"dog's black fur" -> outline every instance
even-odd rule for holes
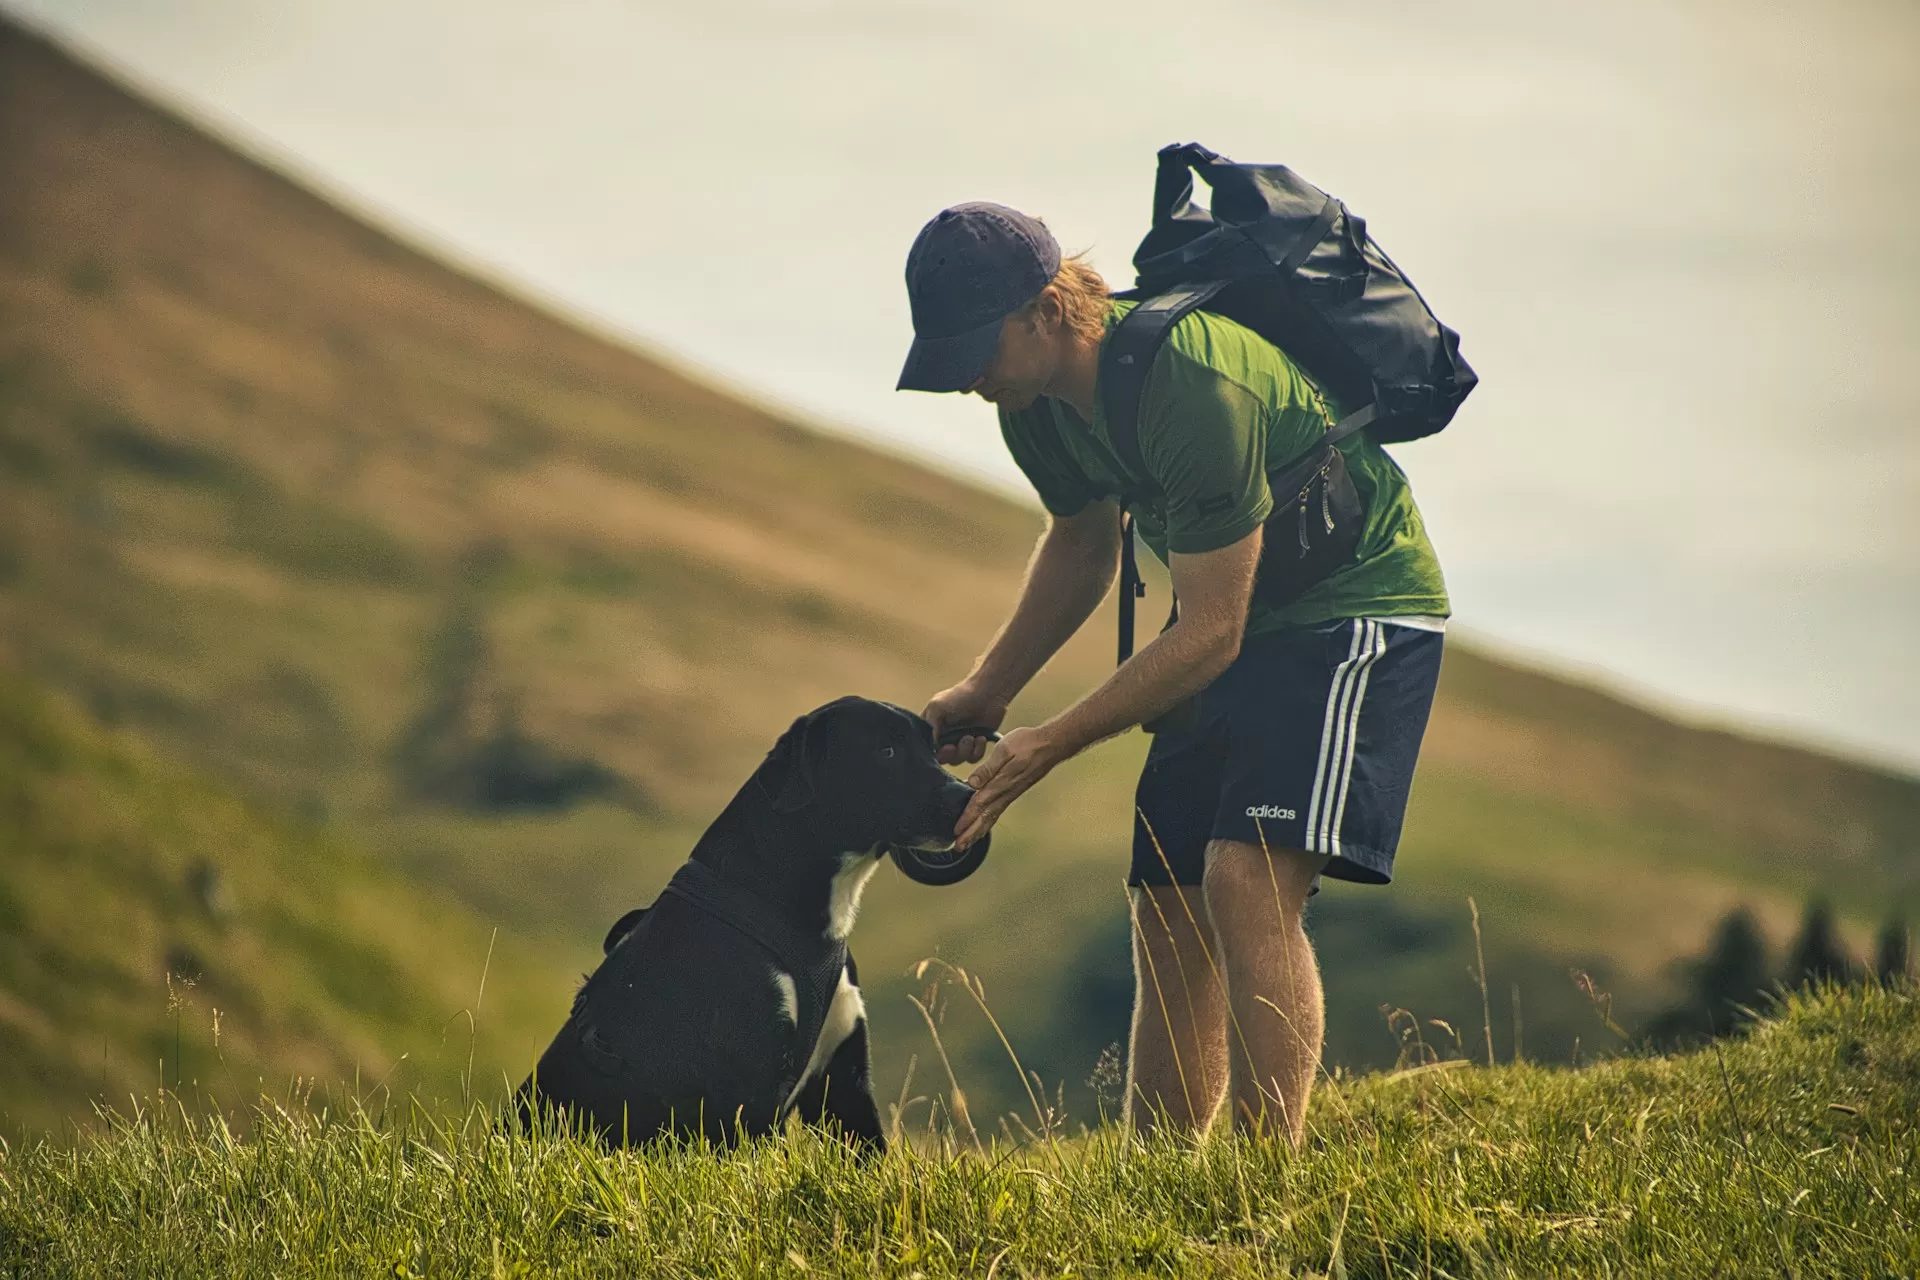
[[[866,1020],[845,938],[866,879],[891,845],[946,849],[972,790],[938,766],[927,722],[897,706],[845,697],[797,719],[693,849],[689,862],[653,906],[624,916],[605,941],[606,958],[579,991],[567,1021],[520,1090],[521,1115],[530,1124],[539,1109],[620,1145],[697,1132],[722,1145],[772,1131],[794,1112],[806,1123],[835,1122],[855,1144],[881,1150],[885,1142],[872,1092]]]

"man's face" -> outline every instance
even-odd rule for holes
[[[1042,394],[1054,374],[1057,357],[1053,336],[1044,325],[1038,308],[1028,306],[1007,317],[1003,324],[994,354],[978,380],[967,390],[1003,409],[1017,411],[1027,408]]]

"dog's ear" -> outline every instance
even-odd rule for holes
[[[769,776],[761,778],[762,789],[772,793],[772,807],[777,813],[790,814],[806,808],[815,798],[814,769],[811,750],[816,733],[816,722],[836,711],[863,703],[864,699],[853,696],[844,696],[817,708],[796,719],[776,743],[762,766],[763,771],[772,766]]]
[[[772,799],[772,807],[777,813],[788,814],[802,810],[812,801],[814,794],[808,750],[808,736],[813,717],[809,714],[798,717],[781,736],[767,758],[769,763],[784,771],[784,777]]]
[[[623,915],[612,927],[603,942],[603,954],[610,954],[613,950],[637,926],[650,908],[638,908]]]

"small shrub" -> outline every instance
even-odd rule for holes
[[[1722,918],[1705,955],[1683,966],[1686,993],[1681,1002],[1650,1020],[1646,1037],[1658,1047],[1673,1048],[1742,1031],[1752,1019],[1752,1011],[1764,1003],[1771,976],[1767,944],[1750,912],[1739,907]]]
[[[1783,985],[1790,990],[1826,984],[1843,984],[1858,976],[1857,965],[1838,935],[1831,906],[1825,899],[1816,898],[1808,904],[1801,929],[1790,948],[1783,977]]]
[[[1910,936],[1904,917],[1893,917],[1884,925],[1877,942],[1875,972],[1882,984],[1895,984],[1909,981],[1912,976]]]

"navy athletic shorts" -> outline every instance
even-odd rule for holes
[[[1196,729],[1156,735],[1138,785],[1130,884],[1200,884],[1208,841],[1226,839],[1327,855],[1326,877],[1372,884],[1389,883],[1412,780],[1438,677],[1444,638],[1435,623],[1350,618],[1316,627],[1280,630],[1246,637],[1234,663],[1201,693]]]

